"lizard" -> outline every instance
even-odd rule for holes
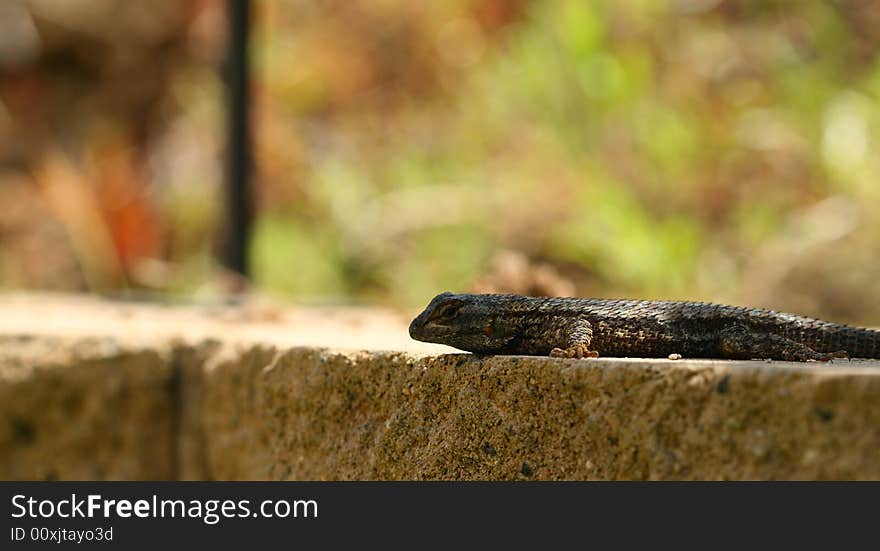
[[[543,297],[494,294],[456,294],[445,292],[436,296],[410,324],[408,333],[415,340],[443,344],[478,354],[528,355],[564,358],[637,357],[756,359],[794,361],[828,361],[834,358],[880,358],[880,331],[834,323],[770,310],[700,302]]]

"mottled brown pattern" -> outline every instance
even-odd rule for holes
[[[674,353],[685,357],[743,359],[771,359],[795,361],[829,360],[835,357],[880,358],[880,331],[853,327],[775,311],[697,302],[617,300],[569,298],[541,298],[512,295],[491,295],[442,293],[434,298],[424,311],[412,321],[409,330],[413,339],[444,344],[475,353],[494,354],[547,355],[562,357],[666,357]]]

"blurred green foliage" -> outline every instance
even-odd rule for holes
[[[260,147],[265,186],[276,189],[262,206],[268,221],[259,224],[254,251],[258,282],[267,288],[300,295],[339,294],[371,296],[414,305],[440,289],[465,289],[486,270],[494,251],[504,247],[559,267],[583,294],[738,300],[789,304],[816,289],[798,289],[797,296],[778,295],[793,271],[812,269],[818,278],[836,278],[835,273],[823,273],[815,255],[833,251],[848,262],[870,256],[870,266],[852,266],[870,284],[878,273],[877,259],[860,247],[878,251],[880,226],[870,211],[880,196],[876,182],[880,68],[876,54],[880,32],[858,26],[866,3],[703,1],[508,2],[476,0],[447,3],[359,2],[307,6],[299,2],[265,2],[258,58],[264,97]],[[843,210],[826,209],[816,224],[854,222],[839,235],[792,236],[791,225],[829,198],[838,198]],[[837,304],[841,314],[856,318],[863,309],[855,290],[849,306]],[[773,262],[778,272],[762,284],[760,260]],[[801,304],[809,311],[835,309],[818,299]]]
[[[511,250],[540,276],[522,281],[547,280],[547,265],[579,295],[713,300],[771,307],[865,323],[880,320],[880,184],[880,56],[880,4],[869,0],[814,2],[739,0],[457,0],[430,3],[400,0],[259,0],[254,25],[254,113],[258,201],[252,247],[253,280],[261,291],[311,300],[384,302],[414,308],[438,291],[486,288],[529,290],[508,264]],[[120,0],[70,0],[83,8],[31,13],[23,2],[0,25],[19,32],[0,46],[0,183],[0,279],[4,285],[96,289],[143,288],[196,294],[218,289],[216,252],[222,227],[223,93],[216,69],[223,50],[222,0],[165,1],[151,9],[109,17]],[[12,217],[3,205],[32,205]],[[47,256],[49,246],[74,254]]]

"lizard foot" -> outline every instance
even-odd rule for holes
[[[550,357],[561,358],[599,358],[599,352],[589,350],[587,346],[582,344],[577,344],[564,349],[556,347],[551,350]]]
[[[790,356],[783,358],[790,361],[824,362],[829,362],[835,359],[848,359],[850,355],[845,351],[837,351],[829,353],[824,353],[816,352],[808,348],[805,350],[799,350],[789,351]]]
[[[828,362],[834,359],[849,359],[848,351],[836,351],[829,353],[819,353],[816,357],[810,358],[806,361],[815,361]]]
[[[819,352],[802,343],[774,334],[763,334],[755,332],[740,324],[735,324],[720,331],[719,347],[722,357],[732,359],[770,359],[788,361],[818,361],[827,362],[839,357],[848,357],[847,353],[843,351],[828,353]]]

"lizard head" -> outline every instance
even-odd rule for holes
[[[409,334],[415,340],[449,345],[467,351],[479,353],[498,353],[513,338],[505,328],[497,307],[493,307],[486,295],[456,294],[445,292],[434,297],[428,305],[409,325]]]

